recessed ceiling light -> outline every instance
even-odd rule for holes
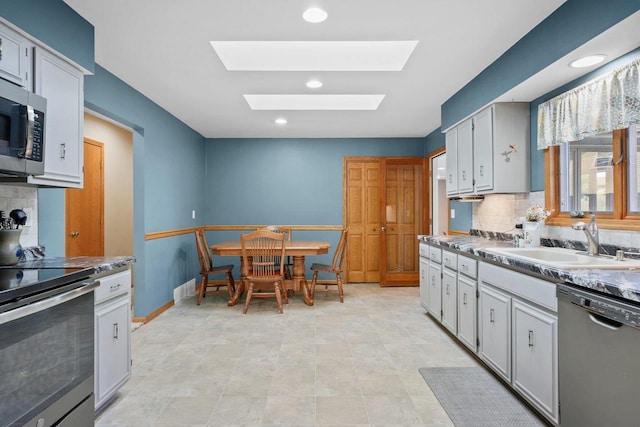
[[[349,94],[327,95],[317,95],[305,94],[293,95],[271,94],[267,95],[259,94],[245,94],[244,97],[252,110],[281,110],[285,111],[294,110],[376,110],[385,96],[380,94],[370,95],[353,95]]]
[[[310,23],[318,23],[322,22],[327,19],[328,14],[325,10],[318,8],[314,7],[308,9],[303,12],[303,16],[304,20]]]
[[[279,125],[283,125],[287,123],[287,120],[283,118],[277,118],[275,121],[275,123]]]
[[[570,63],[570,66],[574,68],[580,68],[592,66],[600,63],[605,60],[606,55],[599,54],[597,55],[592,55],[581,58]]]
[[[210,42],[226,69],[233,71],[401,71],[418,43],[417,39],[406,41],[214,41]]]
[[[307,87],[312,89],[316,89],[322,87],[323,85],[323,83],[321,81],[317,80],[313,79],[315,80],[309,80],[306,84]]]

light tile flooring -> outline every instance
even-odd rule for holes
[[[376,284],[347,284],[345,288],[345,302],[341,305],[335,293],[316,292],[316,304],[312,307],[305,306],[300,295],[293,296],[281,316],[273,299],[253,299],[247,315],[242,314],[242,306],[227,307],[224,295],[208,295],[199,307],[192,296],[132,333],[133,376],[117,397],[96,419],[96,425],[102,427],[279,425],[300,426],[401,426],[405,425],[452,426],[451,421],[419,373],[417,368],[444,366],[478,366],[477,362],[436,325],[420,305],[418,288],[381,288]]]

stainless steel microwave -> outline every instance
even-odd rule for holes
[[[39,175],[44,174],[45,127],[46,99],[0,78],[0,175],[20,176]]]

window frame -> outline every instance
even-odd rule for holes
[[[598,227],[606,229],[629,230],[640,230],[640,213],[629,213],[628,206],[627,155],[622,162],[613,165],[614,184],[614,191],[613,212],[609,214],[597,213]],[[580,219],[572,217],[566,212],[560,212],[560,150],[558,146],[553,146],[544,150],[545,168],[545,205],[551,214],[546,221],[546,225],[557,226],[570,226]],[[622,151],[627,152],[628,129],[613,130],[613,159],[620,159]]]

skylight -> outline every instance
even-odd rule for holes
[[[245,94],[244,97],[252,110],[376,110],[385,96],[381,94],[368,95],[352,94],[334,94],[330,95],[326,94],[299,94],[293,95],[271,94]]]
[[[210,41],[212,46],[227,70],[234,71],[242,70],[261,71],[401,71],[418,43],[417,39],[409,41]]]

